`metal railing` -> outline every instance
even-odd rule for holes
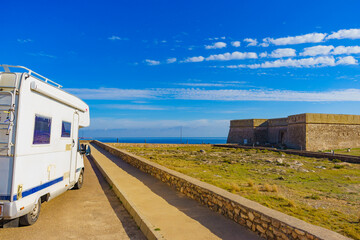
[[[2,67],[4,70],[4,72],[11,72],[10,69],[11,68],[18,68],[26,70],[28,74],[34,76],[38,76],[35,78],[39,78],[37,79],[42,80],[47,83],[50,83],[54,85],[59,88],[60,88],[63,86],[59,84],[37,73],[33,71],[32,70],[22,66],[18,66],[12,65],[1,64],[0,67]]]

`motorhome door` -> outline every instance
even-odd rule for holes
[[[71,151],[70,170],[70,183],[71,183],[75,182],[76,164],[77,160],[78,140],[78,132],[79,116],[77,112],[75,112],[73,117],[72,132],[72,147]]]

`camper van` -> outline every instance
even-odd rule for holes
[[[22,66],[0,65],[0,114],[0,226],[5,227],[19,225],[32,225],[37,221],[42,203],[50,200],[69,189],[80,189],[84,180],[84,168],[83,155],[88,152],[89,148],[79,143],[78,132],[79,128],[90,126],[89,106],[80,99],[62,90],[62,86]]]

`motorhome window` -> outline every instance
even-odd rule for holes
[[[71,134],[71,123],[69,122],[62,121],[62,130],[61,137],[63,137],[70,138]]]
[[[50,142],[51,122],[51,118],[44,117],[40,116],[35,116],[35,126],[34,133],[33,144],[49,144]]]

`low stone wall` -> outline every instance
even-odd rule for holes
[[[252,149],[267,150],[277,152],[282,152],[284,153],[297,155],[307,157],[322,158],[326,158],[330,160],[334,160],[336,159],[345,162],[360,164],[360,156],[356,156],[341,154],[333,154],[320,152],[304,151],[292,149],[285,149],[283,150],[274,148],[264,147],[257,147],[247,146],[235,144],[214,144],[213,146],[219,147],[232,148]]]
[[[235,194],[230,193],[224,190],[167,168],[127,152],[113,147],[95,140],[95,144],[107,151],[139,169],[153,176],[172,187],[216,212],[220,213],[225,216],[257,233],[261,236],[268,239],[281,239],[285,240],[292,239],[308,239],[312,240],[316,239],[333,240],[349,239],[335,232],[310,224],[298,219],[269,208]]]

